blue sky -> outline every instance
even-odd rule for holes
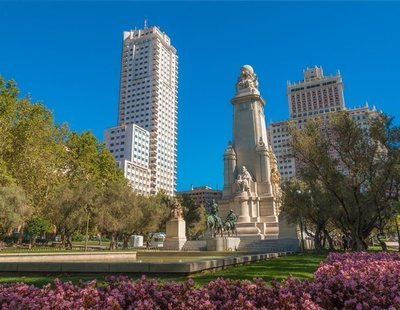
[[[203,2],[33,2],[0,2],[0,74],[9,79],[15,79],[24,95],[30,94],[33,100],[42,102],[54,112],[57,123],[66,122],[75,131],[91,130],[99,139],[103,140],[103,130],[116,124],[122,35],[123,31],[143,26],[145,16],[149,25],[157,25],[168,34],[179,55],[179,118],[178,141],[178,189],[188,189],[192,185],[208,185],[221,188],[223,184],[223,152],[232,134],[232,111],[230,100],[234,94],[234,87],[240,67],[245,64],[251,64],[258,75],[261,93],[267,101],[266,112],[267,122],[286,119],[288,115],[286,91],[286,80],[295,81],[302,79],[302,70],[308,66],[321,65],[327,75],[340,70],[344,80],[346,106],[362,106],[366,101],[399,119],[400,93],[398,89],[400,66],[400,3],[392,2]]]

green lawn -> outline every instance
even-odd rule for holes
[[[314,272],[318,267],[320,262],[325,259],[326,255],[304,254],[296,254],[272,259],[265,261],[238,266],[228,267],[227,269],[216,271],[208,271],[188,276],[193,279],[197,285],[202,285],[210,281],[219,277],[223,277],[233,279],[245,279],[262,278],[266,281],[270,281],[274,279],[282,280],[291,275],[299,279],[303,279],[312,278]],[[58,278],[64,281],[70,281],[76,283],[97,279],[101,284],[104,280],[105,275],[93,274],[28,274],[24,275],[4,274],[0,274],[0,283],[25,282],[39,287],[53,281],[54,278]],[[163,281],[183,281],[188,277],[173,275],[148,275],[148,277],[155,277],[159,278]],[[130,275],[134,278],[138,278],[140,275]]]
[[[312,278],[315,271],[318,267],[321,261],[325,259],[327,255],[305,254],[298,254],[285,256],[260,262],[233,267],[218,271],[195,274],[191,276],[197,284],[204,284],[218,277],[222,277],[240,280],[246,279],[261,278],[268,282],[274,279],[282,280],[291,275],[299,279],[305,279]]]

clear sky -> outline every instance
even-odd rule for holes
[[[232,133],[232,108],[230,104],[240,67],[245,64],[251,64],[258,75],[261,93],[267,101],[266,112],[267,122],[287,119],[286,80],[295,81],[302,79],[302,70],[308,66],[321,65],[327,75],[340,70],[345,84],[345,100],[348,107],[363,105],[366,101],[399,119],[400,31],[400,3],[392,2],[236,2],[69,2],[0,2],[0,74],[7,79],[15,79],[24,95],[30,94],[33,100],[42,102],[54,112],[57,123],[66,122],[75,131],[91,130],[102,141],[104,128],[116,125],[119,86],[120,58],[123,31],[142,27],[145,16],[149,25],[157,25],[168,34],[179,55],[178,190],[189,189],[191,184],[195,186],[208,185],[221,188],[223,184],[223,153]]]

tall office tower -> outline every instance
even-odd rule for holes
[[[332,76],[324,76],[322,68],[316,66],[313,68],[307,68],[304,72],[304,80],[299,82],[293,83],[288,82],[287,91],[289,110],[289,120],[294,121],[300,129],[306,124],[308,118],[314,116],[320,116],[327,117],[329,113],[342,110],[348,110],[353,119],[363,128],[368,127],[368,118],[375,117],[378,113],[375,108],[371,109],[367,106],[357,108],[347,109],[344,100],[342,79],[339,73]],[[281,121],[271,123],[268,128],[268,134],[270,143],[277,158],[277,164],[283,180],[288,180],[296,175],[296,165],[295,160],[291,155],[290,143],[291,139],[288,129],[288,121]]]
[[[137,132],[148,131],[148,140],[137,140],[141,144],[128,143],[133,149],[132,157],[127,157],[122,146],[117,153],[113,153],[131,184],[134,190],[140,192],[139,188],[146,188],[142,183],[149,181],[148,194],[153,195],[162,190],[169,195],[174,195],[176,184],[177,150],[177,121],[178,57],[175,49],[170,42],[170,38],[157,27],[153,26],[138,30],[124,31],[123,36],[123,47],[122,52],[118,122],[118,126],[107,130],[105,136],[107,146],[111,146],[111,131],[121,130],[125,127],[129,132],[128,136],[135,137],[129,130],[134,128]],[[137,161],[133,158],[147,156],[146,160]],[[144,178],[131,179],[133,169],[135,177],[140,175]],[[131,175],[127,174],[126,166],[129,166]],[[133,127],[126,126],[133,124],[137,125]],[[126,160],[130,164],[124,164]]]

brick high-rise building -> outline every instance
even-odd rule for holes
[[[191,190],[177,192],[177,196],[182,196],[186,195],[193,199],[198,205],[202,205],[206,207],[210,203],[211,203],[214,198],[215,201],[219,201],[222,197],[222,191],[213,189],[211,187],[207,186],[201,186],[199,187],[192,187]]]
[[[299,119],[314,115],[323,114],[335,111],[343,110],[345,107],[343,92],[343,83],[340,74],[329,76],[324,76],[322,68],[316,66],[313,68],[307,68],[304,72],[304,80],[299,82],[293,83],[288,82],[287,91],[289,107],[289,114],[291,119]]]
[[[347,109],[345,105],[343,90],[342,76],[338,73],[332,76],[324,76],[322,67],[316,67],[304,69],[304,78],[302,81],[293,83],[288,82],[287,91],[289,111],[289,120],[295,122],[300,129],[307,123],[307,119],[314,116],[320,116],[327,117],[330,113],[342,110],[347,110],[355,121],[363,128],[368,127],[368,119],[377,115],[375,107],[371,109],[367,106]],[[296,166],[295,159],[291,156],[291,147],[290,149],[291,138],[288,129],[288,121],[281,121],[271,123],[268,128],[268,134],[270,142],[277,159],[277,163],[282,179],[286,181],[295,176],[296,172]]]

